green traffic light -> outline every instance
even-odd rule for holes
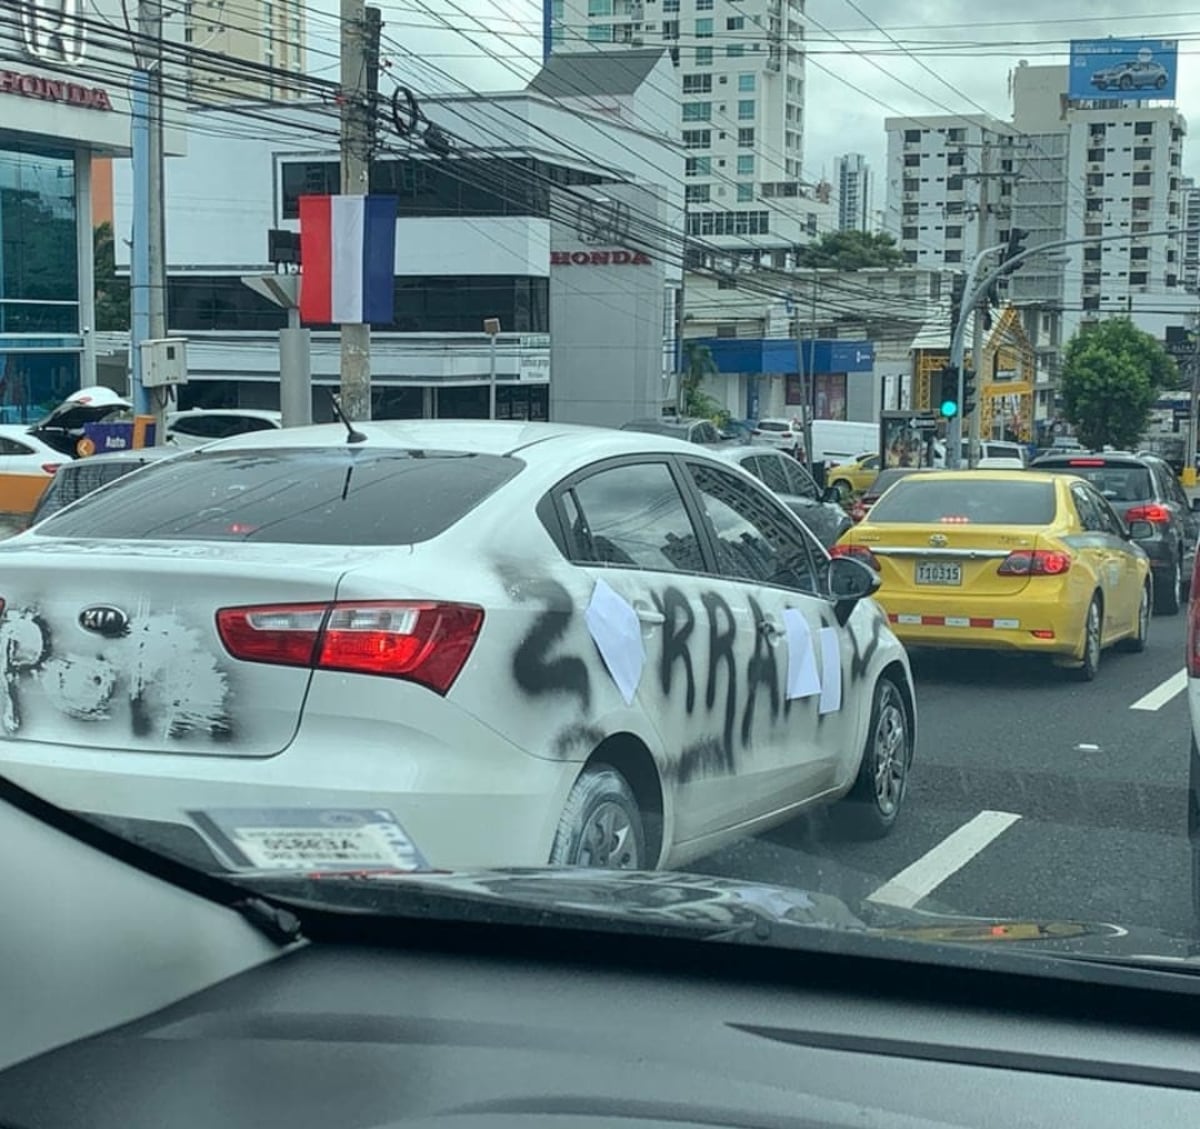
[[[954,417],[957,413],[958,407],[955,401],[951,400],[946,400],[941,404],[940,411],[942,416],[948,418]]]

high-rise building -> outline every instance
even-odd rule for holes
[[[838,158],[835,178],[838,197],[838,230],[872,231],[873,215],[872,197],[874,186],[874,179],[871,169],[862,154],[852,153]]]
[[[1184,218],[1183,241],[1183,282],[1186,289],[1193,293],[1200,291],[1200,186],[1197,186],[1193,178],[1183,178],[1181,185]]]
[[[1177,108],[1127,105],[1107,108],[1072,107],[1067,110],[1069,187],[1075,187],[1068,200],[1065,237],[1145,235],[1143,237],[1086,245],[1071,253],[1073,269],[1067,271],[1064,291],[1066,308],[1083,314],[1132,312],[1134,296],[1178,291],[1182,286],[1183,235],[1182,145],[1187,125]]]
[[[667,51],[674,66],[672,111],[641,122],[643,128],[676,136],[688,151],[685,173],[688,233],[716,247],[769,253],[799,246],[834,226],[834,218],[816,195],[801,184],[804,103],[803,0],[544,0],[550,7],[550,52],[554,55],[656,47]]]
[[[1011,190],[1012,154],[1007,150],[1013,128],[987,115],[949,115],[924,118],[897,117],[885,119],[888,142],[884,230],[894,236],[906,263],[930,269],[965,269],[979,249],[997,243],[1000,232],[1009,226],[1006,216]]]
[[[221,55],[220,67],[212,56],[198,54],[191,63],[188,76],[189,97],[202,102],[227,102],[249,100],[286,100],[300,97],[303,89],[297,79],[304,74],[305,27],[301,0],[238,0],[233,4],[220,0],[184,0],[185,41],[192,49]]]

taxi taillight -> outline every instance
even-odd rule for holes
[[[1069,571],[1071,560],[1069,554],[1053,550],[1018,550],[1010,553],[999,566],[998,574],[1008,576],[1060,576]]]
[[[830,550],[830,556],[850,557],[861,561],[879,572],[879,562],[868,546],[855,544],[836,544]]]

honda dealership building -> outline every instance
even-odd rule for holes
[[[118,0],[39,0],[0,8],[0,341],[0,422],[17,422],[36,418],[83,384],[95,383],[92,218],[92,170],[95,157],[128,154],[130,141],[129,50]],[[173,134],[168,147],[179,150]]]

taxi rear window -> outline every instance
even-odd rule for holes
[[[934,480],[913,476],[901,480],[872,508],[870,517],[871,523],[936,524],[947,523],[989,525],[1045,525],[1054,521],[1056,500],[1053,485],[1045,482]]]

